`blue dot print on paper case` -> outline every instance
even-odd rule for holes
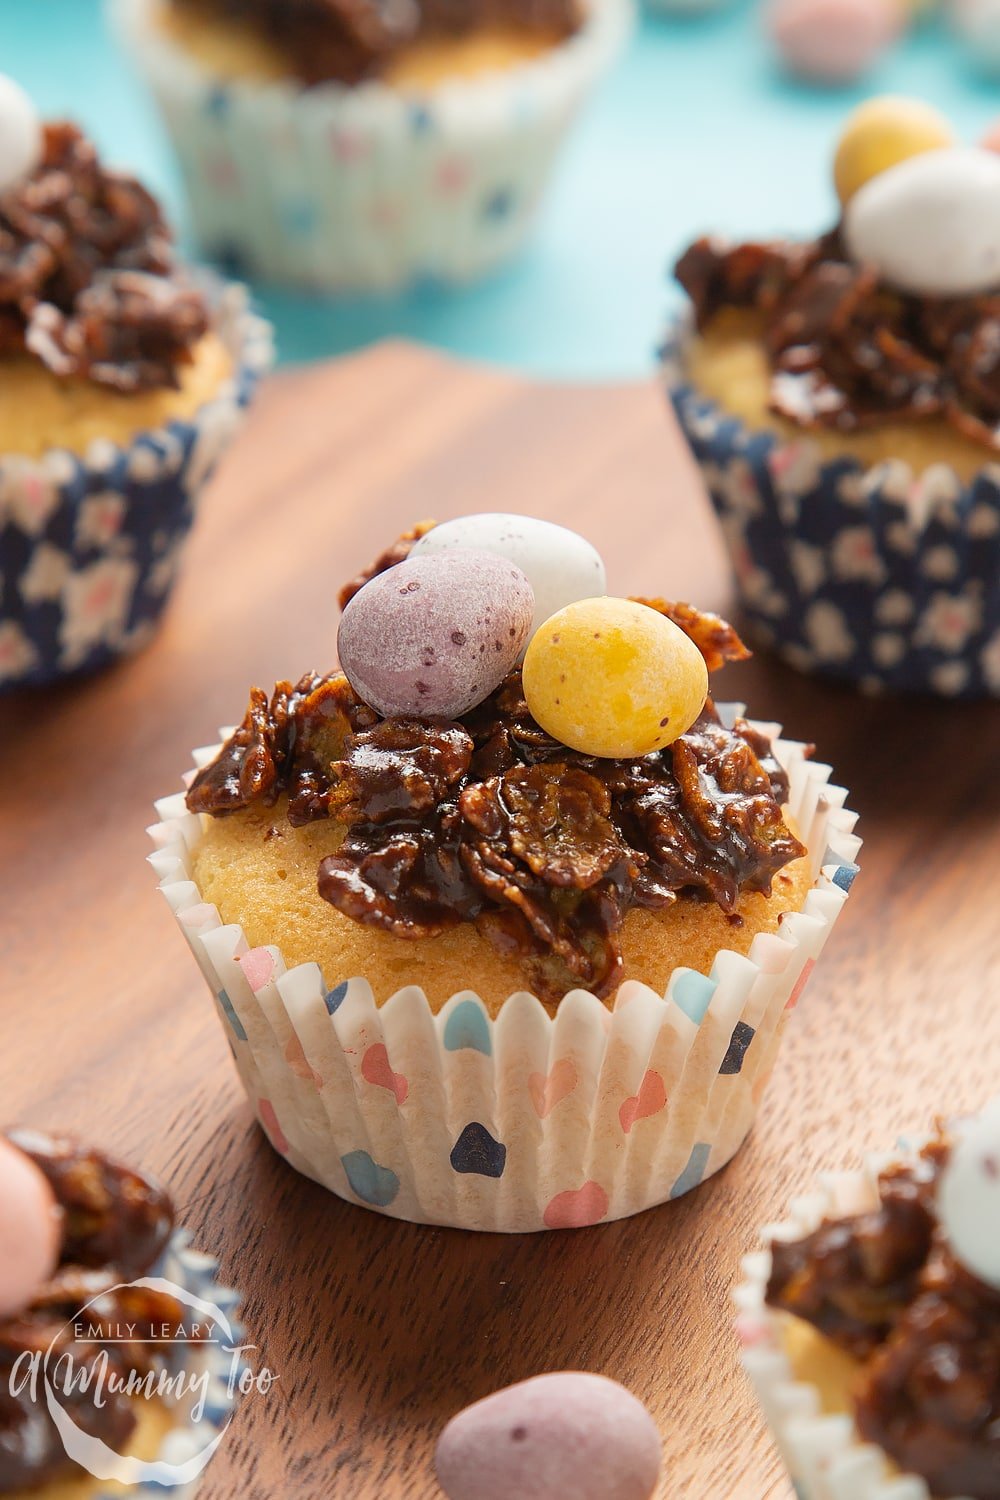
[[[516,206],[516,196],[509,188],[500,188],[491,194],[487,199],[484,205],[484,214],[487,218],[498,221],[508,218]]]
[[[700,1185],[704,1177],[711,1152],[711,1144],[701,1142],[695,1145],[685,1169],[677,1179],[670,1193],[671,1200],[678,1198]]]
[[[845,893],[849,892],[859,872],[859,867],[854,864],[842,864],[833,875],[833,883]]]
[[[344,1155],[341,1159],[349,1184],[358,1198],[372,1206],[384,1208],[392,1204],[399,1192],[400,1184],[398,1176],[390,1169],[376,1163],[367,1151],[357,1150]]]
[[[223,988],[218,995],[218,1001],[234,1034],[239,1040],[244,1041],[248,1039],[244,1026],[237,1013],[227,992]]]
[[[216,87],[211,89],[205,100],[205,112],[211,119],[222,120],[226,118],[230,112],[231,102],[230,95],[227,90],[221,87]]]
[[[444,1031],[444,1045],[446,1050],[454,1052],[468,1049],[477,1051],[487,1057],[492,1054],[492,1043],[489,1022],[481,1006],[476,1000],[461,1000],[448,1015]]]
[[[329,1016],[335,1014],[347,996],[349,986],[348,982],[342,982],[325,994],[325,1003]]]
[[[674,983],[670,992],[671,997],[683,1012],[697,1025],[701,1024],[717,989],[717,981],[694,970],[682,970]]]

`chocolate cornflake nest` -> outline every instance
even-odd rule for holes
[[[912,1162],[891,1166],[879,1179],[880,1206],[865,1214],[826,1222],[802,1241],[772,1244],[773,1267],[767,1294],[768,1304],[803,1319],[860,1362],[853,1393],[857,1426],[862,1436],[887,1452],[905,1472],[924,1477],[935,1496],[967,1495],[978,1500],[1000,1500],[1000,1294],[959,1264],[950,1250],[936,1215],[937,1186],[951,1150],[945,1137],[939,1136]]]
[[[773,875],[806,852],[783,821],[787,782],[767,739],[743,721],[726,729],[710,700],[694,727],[663,751],[631,760],[600,759],[576,753],[547,735],[530,715],[516,669],[487,700],[457,722],[380,717],[359,700],[342,674],[279,684],[271,698],[255,688],[245,720],[211,764],[199,772],[186,795],[189,810],[219,816],[285,797],[292,824],[330,817],[346,828],[342,844],[318,866],[318,892],[336,909],[360,923],[409,939],[434,936],[462,921],[474,922],[502,953],[522,956],[541,998],[557,999],[577,985],[606,997],[622,976],[621,928],[631,907],[663,909],[680,897],[713,901],[735,920],[743,892],[770,893]],[[732,627],[691,607],[658,601],[653,604],[690,634],[712,668],[748,655]]]
[[[772,371],[770,405],[772,412],[805,428],[826,428],[849,434],[884,422],[944,418],[966,437],[1000,451],[1000,294],[950,298],[913,296],[887,287],[873,267],[849,260],[839,230],[810,243],[729,244],[708,238],[696,242],[678,262],[675,274],[693,302],[699,329],[706,330],[725,309],[744,309],[760,315]]]
[[[177,279],[169,234],[156,200],[133,178],[103,168],[91,143],[70,123],[46,125],[42,161],[27,179],[0,197],[0,355],[29,352],[59,377],[79,376],[124,392],[177,387],[179,367],[191,361],[193,348],[209,328],[209,313],[201,294]]]
[[[571,36],[582,24],[581,0],[172,0],[178,10],[213,15],[253,29],[284,54],[294,75],[307,86],[330,82],[354,84],[379,75],[406,46],[426,38],[466,35],[485,26],[511,25],[558,38]]]
[[[46,1177],[64,1217],[58,1269],[25,1309],[0,1321],[0,1493],[38,1485],[79,1470],[68,1458],[58,1429],[39,1392],[33,1400],[31,1383],[10,1378],[20,1356],[47,1353],[50,1371],[72,1370],[72,1390],[60,1379],[60,1403],[79,1429],[119,1452],[137,1425],[133,1404],[119,1386],[132,1374],[140,1378],[153,1370],[152,1341],[167,1342],[163,1332],[183,1326],[184,1308],[166,1293],[125,1284],[143,1276],[158,1260],[171,1236],[175,1217],[169,1198],[152,1180],[71,1139],[28,1130],[10,1130],[6,1139],[32,1159]]]
[[[549,36],[566,37],[578,30],[583,20],[583,7],[579,0],[419,0],[422,33],[432,35],[461,35],[488,26],[514,26]]]

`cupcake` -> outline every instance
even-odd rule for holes
[[[247,1093],[273,1145],[298,1168],[344,1197],[414,1221],[513,1231],[565,1227],[625,1216],[683,1193],[729,1161],[748,1132],[789,1012],[797,1000],[855,875],[853,818],[809,750],[708,697],[708,671],[748,654],[730,626],[685,604],[607,598],[603,562],[585,539],[541,520],[489,514],[414,530],[344,590],[338,645],[343,670],[254,690],[243,723],[198,759],[186,793],[160,803],[152,864],[214,995]]]
[[[214,1284],[215,1262],[188,1249],[188,1235],[176,1229],[171,1201],[151,1178],[70,1138],[17,1128],[0,1137],[0,1494],[44,1500],[84,1500],[109,1494],[102,1481],[137,1495],[158,1495],[181,1484],[186,1497],[232,1415],[241,1330],[228,1319],[237,1307],[237,1295]]]
[[[180,160],[196,234],[207,256],[263,279],[321,291],[388,289],[427,279],[460,282],[481,275],[513,255],[529,232],[557,153],[579,107],[614,58],[628,29],[631,0],[283,0],[236,4],[229,0],[114,0],[113,11],[123,38],[155,94]]]
[[[815,1193],[798,1201],[792,1219],[769,1232],[771,1249],[746,1261],[747,1281],[738,1294],[744,1362],[803,1500],[997,1500],[1000,1487],[1000,1100],[978,1117],[938,1131],[928,1142],[866,1171],[829,1177]]]
[[[177,265],[158,203],[135,179],[104,167],[88,138],[72,123],[40,123],[30,101],[16,85],[0,77],[0,686],[43,682],[102,666],[148,641],[168,596],[198,494],[231,436],[269,355],[267,327],[249,315],[242,289],[198,284]]]
[[[867,103],[846,125],[834,169],[843,212],[837,228],[813,241],[734,245],[705,238],[689,248],[676,268],[694,315],[678,324],[663,350],[666,388],[720,517],[753,635],[798,668],[850,680],[867,690],[928,691],[959,698],[1000,693],[1000,368],[994,350],[1000,323],[1000,158],[989,150],[956,146],[947,121],[917,102],[887,98]]]

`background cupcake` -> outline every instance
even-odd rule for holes
[[[772,1248],[746,1260],[747,1281],[737,1295],[744,1362],[802,1500],[887,1500],[904,1495],[911,1500],[990,1500],[1000,1492],[1000,1448],[996,1436],[1000,1405],[1000,1194],[996,1161],[1000,1150],[1000,1105],[995,1103],[982,1114],[863,1172],[830,1174],[815,1192],[798,1200],[788,1221],[767,1232]]]
[[[582,537],[511,515],[466,518],[402,542],[348,590],[338,647],[346,671],[253,693],[247,719],[223,746],[201,752],[187,795],[160,803],[153,868],[217,1000],[243,1084],[273,1145],[297,1167],[347,1198],[414,1221],[514,1231],[567,1227],[625,1216],[684,1193],[731,1159],[750,1127],[786,1024],[854,878],[853,818],[807,750],[706,701],[708,669],[746,653],[725,622],[685,606],[591,597],[604,568]]]
[[[403,0],[391,6],[331,4],[321,12],[300,0],[278,7],[256,4],[236,10],[218,0],[116,0],[112,10],[122,34],[155,93],[178,154],[199,242],[209,257],[240,266],[259,278],[322,290],[393,288],[425,277],[465,282],[510,257],[529,229],[559,148],[579,106],[618,51],[629,21],[629,0],[501,0],[462,6],[446,0]]]
[[[188,1498],[232,1414],[242,1331],[234,1320],[238,1297],[215,1283],[215,1262],[188,1249],[188,1235],[176,1228],[171,1200],[152,1179],[70,1138],[17,1128],[0,1137],[0,1368],[4,1376],[3,1442],[0,1446],[0,1490],[6,1494],[86,1500],[126,1486],[129,1494],[154,1496],[165,1490]]]
[[[685,320],[663,350],[666,388],[719,513],[754,634],[798,667],[847,678],[869,688],[973,697],[1000,692],[1000,392],[994,348],[1000,287],[1000,226],[993,208],[1000,189],[1000,158],[990,151],[956,146],[946,121],[914,101],[884,100],[868,104],[848,123],[838,151],[835,176],[845,213],[838,230],[813,242],[733,246],[705,239],[687,251],[676,271],[692,302],[696,327]]]
[[[148,641],[168,595],[199,492],[230,439],[270,354],[267,328],[248,313],[242,289],[199,286],[176,265],[158,204],[134,179],[107,169],[75,125],[40,123],[28,98],[9,80],[0,79],[0,560],[0,686],[46,682],[68,673],[96,668]]]

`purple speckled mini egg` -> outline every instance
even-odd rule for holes
[[[408,559],[371,580],[349,603],[340,622],[338,649],[341,666],[358,695],[381,715],[457,718],[484,700],[515,665],[531,630],[534,608],[534,591],[522,571],[504,557],[468,548]]]
[[[661,1439],[650,1413],[637,1398],[615,1381],[590,1373],[560,1372],[538,1377],[507,1388],[469,1407],[451,1421],[440,1436],[435,1459],[438,1478],[448,1500],[590,1500],[649,1500],[657,1486],[662,1456]]]

